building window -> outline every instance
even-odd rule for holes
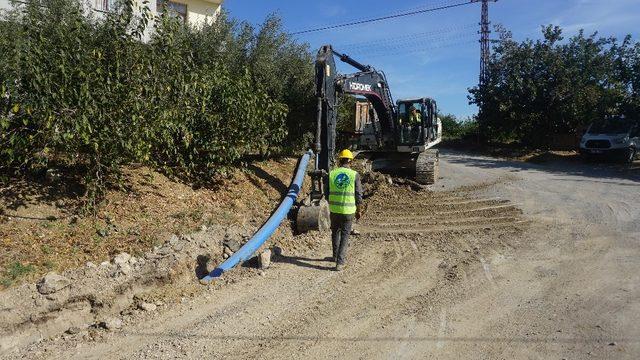
[[[185,24],[187,20],[187,5],[185,4],[175,2],[171,1],[161,0],[157,0],[157,11],[160,12],[164,11],[166,5],[166,10],[169,11],[169,15],[176,18],[180,19]]]
[[[96,3],[95,9],[99,11],[107,12],[112,11],[115,9],[115,0],[95,0],[95,5]]]

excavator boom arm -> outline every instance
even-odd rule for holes
[[[397,115],[397,111],[384,73],[368,65],[364,65],[345,54],[340,53],[332,49],[331,45],[325,45],[320,48],[316,60],[316,95],[318,99],[318,107],[315,150],[317,154],[316,171],[329,171],[334,160],[336,133],[337,109],[341,95],[347,94],[364,96],[373,106],[380,120],[380,127],[377,132],[376,136],[380,142],[391,141],[395,133],[395,124],[394,120]],[[336,56],[342,61],[356,68],[359,72],[346,75],[338,75],[335,63]]]

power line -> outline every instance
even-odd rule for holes
[[[425,38],[407,39],[407,40],[390,43],[366,45],[344,49],[348,52],[374,51],[378,49],[388,50],[395,49],[401,49],[407,47],[413,47],[421,45],[428,45],[434,43],[438,43],[454,39],[467,38],[475,37],[476,35],[472,33],[460,33],[456,34],[451,34],[443,37],[433,38]]]
[[[447,36],[454,34],[459,33],[463,30],[471,29],[476,27],[476,25],[472,24],[471,25],[451,27],[441,29],[434,31],[409,34],[406,34],[393,37],[379,39],[371,41],[343,44],[335,44],[333,48],[340,48],[348,50],[356,48],[366,47],[379,45],[383,45],[389,43],[399,43],[419,39],[436,38],[442,35]]]
[[[416,11],[447,5],[451,3],[456,2],[456,0],[430,0],[425,2],[421,5],[408,8],[393,10],[384,13],[374,14],[367,17],[368,18],[382,16],[399,14],[407,12]],[[352,21],[359,20],[363,20],[361,19],[355,19]]]
[[[322,31],[339,28],[375,22],[396,18],[443,10],[462,6],[471,4],[471,1],[467,1],[458,3],[436,7],[419,10],[412,11],[396,14],[388,15],[380,17],[362,20],[355,21],[334,25],[304,30],[290,33],[290,35],[297,35],[307,33]]]
[[[382,12],[372,13],[368,15],[363,16],[349,19],[323,23],[323,24],[312,25],[310,26],[323,27],[329,27],[340,26],[346,23],[358,22],[380,17],[395,15],[418,10],[422,10],[428,8],[438,7],[448,5],[461,0],[431,0],[429,2],[419,6],[408,8],[403,8],[395,10],[390,10]],[[301,29],[294,29],[288,34],[293,34],[314,28],[311,28]]]
[[[378,53],[390,53],[396,56],[402,56],[415,50],[420,51],[420,49],[427,49],[432,47],[450,43],[460,40],[465,40],[477,42],[474,34],[460,34],[458,35],[440,39],[433,41],[429,41],[423,40],[410,43],[392,44],[380,47],[380,46],[369,48],[354,49],[351,53],[354,54],[359,54],[366,55]]]
[[[348,20],[335,22],[326,24],[324,26],[340,25],[345,22],[354,22],[366,20],[374,18],[401,14],[415,11],[419,11],[436,7],[447,6],[460,1],[460,0],[432,0],[419,6],[408,8],[403,8],[395,10],[391,10],[379,13],[374,13],[361,17]]]
[[[461,33],[449,34],[445,36],[441,36],[437,38],[431,38],[427,37],[423,38],[408,39],[392,43],[367,45],[358,47],[354,47],[349,49],[345,49],[345,51],[350,51],[352,52],[356,50],[360,51],[370,49],[393,49],[397,48],[410,47],[418,45],[428,45],[434,43],[444,42],[453,39],[465,38],[469,38],[476,37],[476,34],[472,32],[463,32]]]
[[[471,44],[477,43],[477,39],[470,39],[465,41],[451,42],[444,43],[440,45],[436,46],[423,47],[414,49],[410,49],[402,53],[403,55],[410,54],[421,54],[431,52],[435,50],[452,47],[460,45]],[[382,58],[392,56],[397,56],[397,53],[383,52],[375,53],[371,53],[367,52],[366,55],[370,58]],[[357,54],[360,52],[354,52]]]

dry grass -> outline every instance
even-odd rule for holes
[[[99,262],[107,260],[113,255],[123,251],[135,254],[140,254],[161,243],[171,234],[189,232],[205,224],[245,224],[251,221],[261,221],[279,200],[282,193],[287,187],[296,164],[296,159],[285,159],[280,161],[272,160],[258,163],[243,171],[237,170],[227,178],[220,179],[215,190],[206,188],[194,189],[187,185],[171,180],[159,173],[144,167],[124,169],[125,185],[123,190],[110,190],[96,214],[80,215],[79,208],[82,201],[74,184],[62,180],[54,184],[17,178],[7,187],[0,189],[0,288],[27,281],[31,281],[51,270],[60,271],[83,264],[88,261]]]

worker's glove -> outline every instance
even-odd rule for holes
[[[357,208],[355,216],[357,221],[358,220],[362,217],[362,210],[361,208]]]

